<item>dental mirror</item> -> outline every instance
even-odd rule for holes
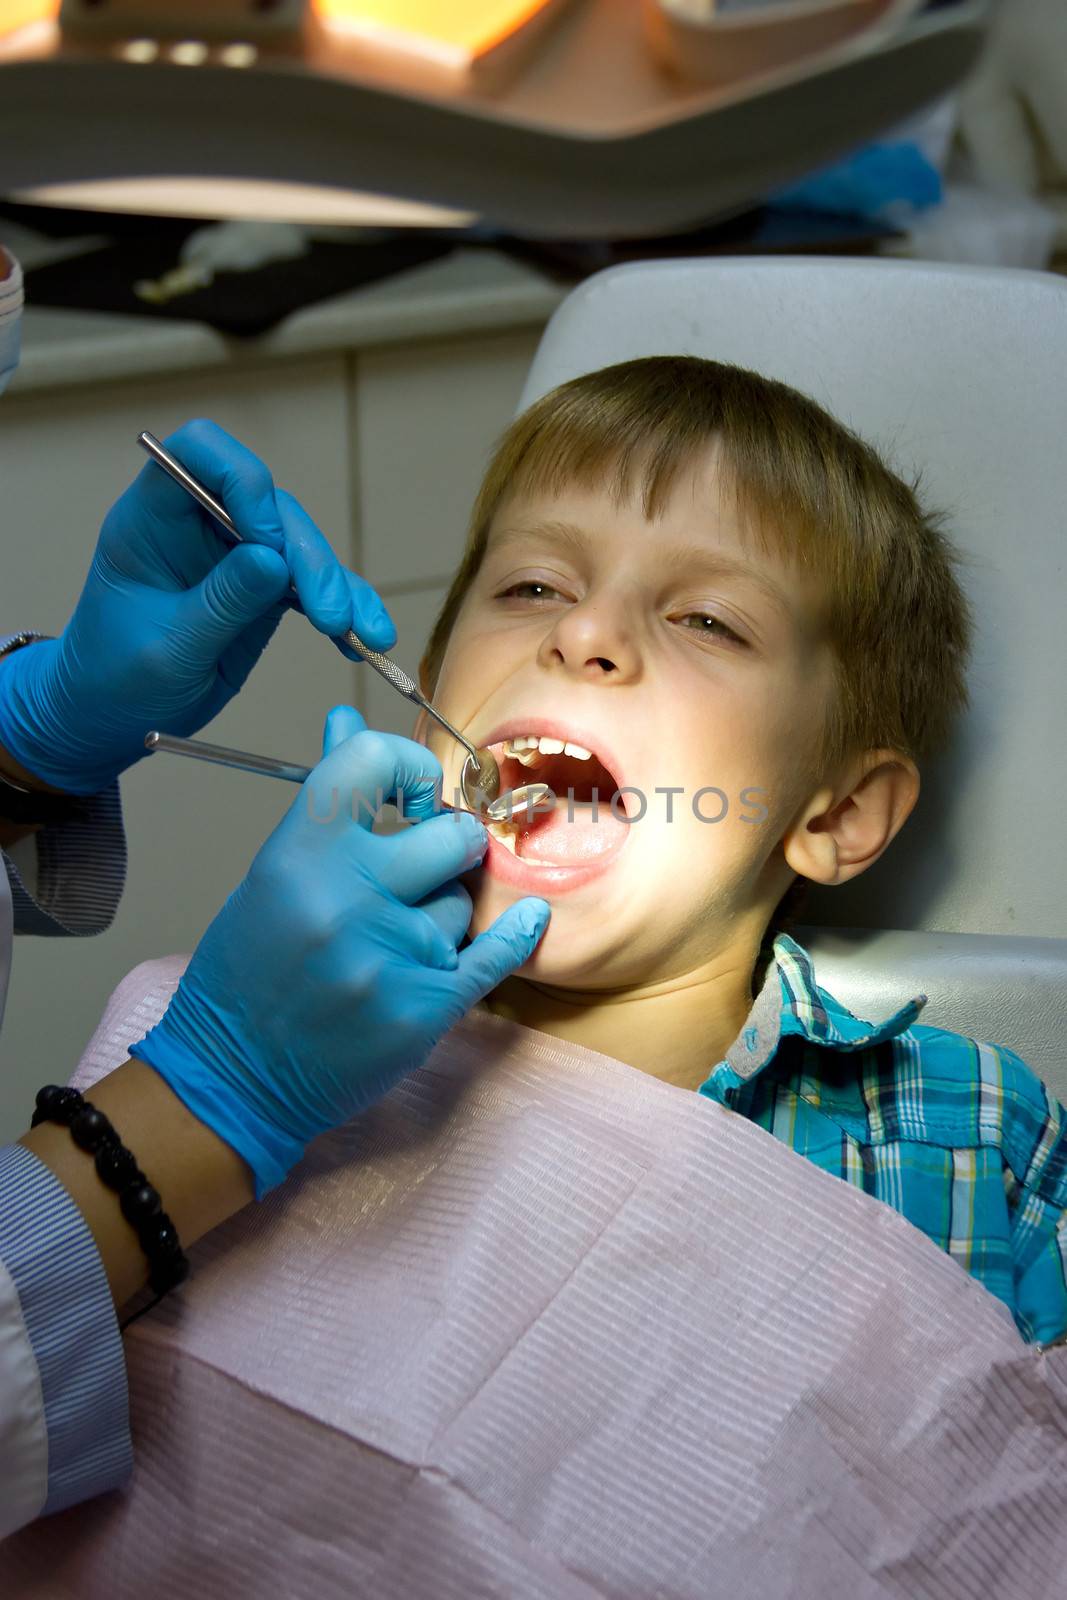
[[[548,785],[538,783],[519,787],[505,792],[486,806],[486,813],[490,821],[499,822],[510,822],[518,815],[536,809],[551,792]]]
[[[476,813],[483,809],[490,821],[507,822],[541,804],[551,791],[546,784],[525,785],[500,793],[500,770],[492,751],[483,748],[467,756],[461,773],[460,788],[467,805]]]

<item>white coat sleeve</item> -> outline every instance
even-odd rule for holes
[[[34,1519],[121,1485],[133,1471],[123,1344],[101,1258],[83,1217],[53,1174],[21,1145],[0,1149],[0,1538]]]
[[[51,1172],[22,1146],[0,1148],[0,1538],[33,1519],[122,1484],[132,1469],[124,1354],[106,1275],[91,1233],[76,1206]],[[24,882],[18,857],[0,859],[0,1021],[2,1017],[12,932],[89,933],[106,926],[114,912],[124,878],[125,854],[117,787],[92,801],[86,816],[73,825],[46,829],[36,836],[36,858]]]

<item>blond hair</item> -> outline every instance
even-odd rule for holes
[[[821,594],[824,632],[834,663],[834,691],[824,728],[815,737],[814,762],[828,771],[865,749],[892,748],[919,762],[942,745],[967,702],[966,669],[973,629],[971,611],[954,569],[965,560],[943,531],[941,515],[924,510],[917,501],[918,479],[910,486],[892,472],[873,449],[809,398],[784,384],[738,367],[687,356],[659,356],[625,362],[572,379],[542,397],[513,422],[497,443],[472,512],[466,548],[427,645],[422,667],[432,691],[462,602],[482,563],[493,517],[506,498],[559,493],[568,486],[607,487],[619,503],[639,489],[649,521],[664,508],[679,473],[711,443],[748,526],[760,543],[813,576]]]

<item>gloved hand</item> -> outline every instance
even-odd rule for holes
[[[199,944],[163,1018],[129,1053],[153,1067],[194,1114],[237,1151],[254,1173],[257,1199],[286,1176],[310,1140],[371,1105],[424,1060],[438,1040],[479,1000],[530,957],[549,919],[548,903],[534,898],[517,901],[463,951],[456,953],[471,916],[471,898],[454,879],[482,859],[487,843],[485,827],[466,812],[434,814],[443,770],[429,749],[406,739],[365,730],[359,712],[340,706],[327,719],[324,757]],[[402,790],[405,816],[428,818],[388,838],[371,833],[373,808],[379,790],[387,797]]]
[[[291,495],[274,488],[268,469],[255,455],[210,421],[192,421],[165,441],[176,457],[224,503],[246,543],[231,549],[214,519],[155,463],[150,461],[108,513],[76,613],[59,639],[36,642],[0,660],[0,744],[24,769],[57,788],[78,794],[97,793],[144,754],[144,737],[153,727],[177,735],[191,735],[216,715],[240,689],[291,601],[285,597],[292,581],[308,618],[324,634],[336,636],[353,627],[370,645],[384,649],[395,643],[395,630],[379,598],[364,580],[343,568],[305,511]]]

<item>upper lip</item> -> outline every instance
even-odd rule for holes
[[[486,739],[479,741],[485,747],[526,735],[551,738],[580,746],[590,752],[612,776],[620,790],[626,787],[625,775],[615,753],[605,742],[601,734],[557,717],[545,717],[534,714],[512,717],[497,725]]]

